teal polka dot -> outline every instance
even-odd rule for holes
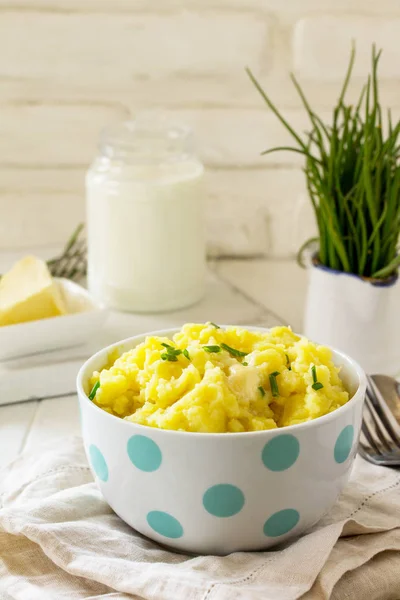
[[[97,476],[101,481],[106,482],[109,476],[108,467],[105,459],[98,447],[92,444],[89,448],[89,452],[90,460],[92,467]]]
[[[147,516],[147,521],[150,527],[156,532],[165,537],[176,539],[182,537],[183,533],[183,528],[179,521],[174,517],[168,513],[161,511],[150,511]]]
[[[219,484],[211,487],[206,491],[203,497],[203,504],[206,510],[211,514],[218,517],[229,517],[235,515],[243,508],[245,500],[243,492],[236,486],[229,484]]]
[[[268,518],[264,525],[264,534],[269,537],[276,537],[281,536],[287,533],[293,529],[297,524],[299,520],[300,516],[297,510],[293,509],[284,509],[275,513]]]
[[[354,428],[352,425],[348,425],[342,430],[337,439],[335,445],[334,452],[334,456],[335,460],[338,464],[345,462],[349,455],[351,450],[354,437]]]
[[[127,451],[131,462],[139,469],[146,472],[151,472],[156,470],[160,467],[162,460],[162,454],[160,448],[154,441],[147,437],[142,435],[134,435],[128,440]]]
[[[290,434],[283,434],[275,437],[264,446],[262,453],[262,461],[267,468],[272,471],[283,471],[291,467],[296,461],[299,455],[300,449],[300,445],[298,439],[294,436]]]

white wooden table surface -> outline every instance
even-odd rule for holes
[[[306,274],[291,260],[219,260],[211,262],[206,295],[203,301],[194,307],[173,313],[153,315],[140,315],[112,313],[99,335],[86,347],[79,347],[60,353],[54,352],[51,359],[62,362],[67,357],[84,361],[94,351],[115,341],[140,333],[180,325],[185,322],[204,322],[210,320],[216,322],[249,325],[272,326],[283,323],[291,325],[294,330],[301,331],[306,282]],[[0,467],[11,461],[22,451],[29,451],[45,442],[65,436],[79,434],[78,404],[74,393],[64,398],[32,401],[0,407]],[[0,273],[7,269],[20,255],[3,251],[0,255]],[[32,359],[26,358],[15,361],[22,377]],[[51,249],[34,252],[46,258],[52,255]]]

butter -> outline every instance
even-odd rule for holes
[[[66,307],[59,289],[53,280],[45,262],[33,256],[27,256],[16,263],[9,272],[0,279],[0,326],[15,324],[58,316],[66,313]]]

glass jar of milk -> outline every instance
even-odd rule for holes
[[[158,114],[145,114],[134,120],[108,128],[101,134],[100,153],[91,166],[86,176],[88,255],[88,283],[90,292],[107,305],[118,310],[138,312],[155,312],[172,310],[193,304],[203,296],[205,268],[204,210],[202,188],[203,166],[194,153],[190,128],[170,123],[165,116]]]

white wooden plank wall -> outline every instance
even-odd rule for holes
[[[335,99],[348,58],[351,37],[356,39],[359,53],[355,74],[364,78],[369,66],[369,51],[372,40],[384,49],[382,68],[384,100],[395,110],[400,107],[400,6],[397,0],[280,0],[103,0],[0,0],[0,248],[18,248],[62,242],[84,214],[84,173],[95,151],[98,132],[103,125],[131,116],[143,108],[162,107],[195,127],[201,155],[208,168],[207,192],[209,246],[211,254],[288,256],[293,253],[301,241],[313,232],[313,222],[298,158],[292,153],[260,158],[259,154],[264,148],[289,141],[286,133],[266,109],[244,73],[246,64],[251,67],[295,126],[303,131],[308,125],[288,78],[289,70],[296,70],[314,106],[326,116]],[[358,90],[359,78],[352,88],[350,97]]]

